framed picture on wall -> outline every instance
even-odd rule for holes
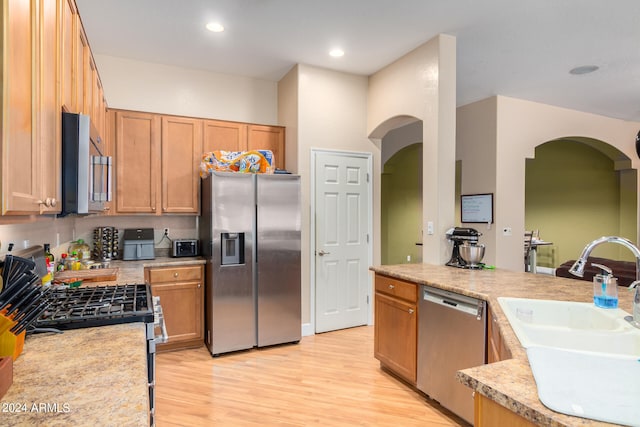
[[[488,224],[494,222],[493,213],[493,193],[487,193],[483,194],[477,194],[461,195],[461,223],[483,223]]]

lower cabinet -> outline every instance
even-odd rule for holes
[[[474,427],[481,427],[506,426],[515,427],[530,427],[535,426],[535,424],[484,396],[477,392],[474,395]]]
[[[150,284],[153,295],[160,297],[160,303],[163,309],[165,324],[169,338],[168,342],[157,346],[157,351],[164,351],[198,347],[204,344],[204,298],[203,265],[194,266],[159,267],[145,267],[145,280]]]
[[[417,310],[418,288],[416,284],[376,274],[375,283],[375,321],[374,344],[374,356],[386,367],[412,384],[416,385],[417,371],[417,322],[418,314]]]
[[[488,314],[487,319],[487,363],[492,363],[512,358],[511,353],[504,343],[494,314],[489,305],[487,309]]]

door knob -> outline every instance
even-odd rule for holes
[[[331,252],[326,252],[323,250],[321,250],[316,253],[320,256],[329,255],[330,253]]]

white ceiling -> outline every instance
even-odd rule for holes
[[[370,75],[440,33],[452,34],[457,40],[457,101],[459,106],[497,94],[560,106],[626,120],[640,121],[640,0],[268,0],[76,0],[94,53],[277,81],[297,62],[362,75]],[[569,75],[570,68],[591,64],[600,66],[599,71],[584,75]],[[227,31],[218,34],[207,31],[204,24],[213,20],[222,22]],[[341,46],[347,54],[341,58],[330,58],[327,52],[335,46]]]

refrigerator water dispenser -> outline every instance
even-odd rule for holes
[[[221,246],[222,250],[221,259],[221,265],[227,265],[244,264],[244,233],[221,233]]]

